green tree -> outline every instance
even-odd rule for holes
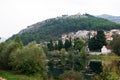
[[[31,42],[33,43],[30,43],[22,49],[17,50],[17,51],[16,53],[12,53],[10,56],[10,62],[9,64],[13,67],[11,68],[19,73],[28,74],[33,74],[37,73],[41,74],[42,78],[43,77],[46,75],[47,71],[47,67],[46,64],[47,66],[46,56],[44,52],[42,47],[37,47],[35,42]]]
[[[87,58],[85,48],[84,46],[79,53],[75,55],[74,56],[74,70],[77,71],[85,70],[85,69],[87,62]]]
[[[81,65],[83,69],[84,70],[87,64],[87,59],[88,61],[85,48],[84,46],[81,50],[80,55],[80,59]]]
[[[78,38],[74,40],[74,46],[75,50],[79,50],[79,53],[84,45],[84,42]]]
[[[4,43],[0,44],[3,46],[0,54],[0,61],[2,68],[6,69],[10,69],[9,62],[9,58],[11,54],[11,53],[15,53],[17,50],[22,48],[23,46],[21,41],[17,41],[17,39],[14,40],[9,42]]]
[[[112,48],[114,53],[120,56],[120,36],[119,35],[115,35],[113,38],[113,41],[111,43]]]
[[[71,42],[67,39],[66,38],[64,45],[64,49],[65,48],[67,52],[68,50],[71,46]]]
[[[3,43],[0,43],[0,53],[4,50],[7,44],[5,42],[1,42]]]
[[[112,54],[111,59],[109,55],[108,57],[109,59],[105,58],[107,59],[103,59],[103,60],[102,63],[103,61],[102,67],[103,65],[102,70],[101,74],[99,74],[95,76],[95,80],[119,80],[120,78],[120,69],[118,63],[119,65],[119,57],[114,55],[113,56]],[[108,68],[108,66],[109,66],[109,67]]]
[[[71,70],[75,71],[74,70],[74,61],[75,55],[73,51],[71,49],[68,53],[68,63],[70,64]]]
[[[66,63],[66,57],[65,53],[66,51],[63,47],[60,51],[60,55],[61,63],[64,67]]]
[[[97,31],[97,35],[92,38],[88,41],[88,46],[91,51],[100,51],[103,46],[106,45],[107,45],[106,39],[105,36],[104,31],[100,30],[101,31]]]
[[[55,50],[58,50],[58,44],[56,42],[54,46]]]
[[[72,47],[72,41],[71,36],[69,40],[70,40],[70,47]]]
[[[62,50],[60,49],[64,48],[64,46],[62,40],[59,40],[58,43],[58,50]]]
[[[20,45],[18,45],[20,49],[21,48],[23,47],[23,44],[19,36],[15,36],[17,37],[13,40]]]
[[[47,45],[49,51],[50,51],[54,50],[53,41],[51,39],[50,41]]]
[[[4,55],[4,51],[6,48],[7,44],[4,42],[2,43],[0,43],[0,69],[4,67],[3,64],[4,66],[3,62],[4,64],[4,59],[2,58],[6,57]]]
[[[96,37],[92,37],[88,42],[88,46],[91,52],[92,51],[99,51],[98,48],[98,42]]]
[[[101,50],[101,49],[104,45],[108,45],[107,44],[104,32],[103,30],[99,30],[101,31],[97,31],[97,35],[96,36],[98,43],[98,49]]]

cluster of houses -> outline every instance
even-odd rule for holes
[[[91,38],[95,36],[96,34],[97,36],[97,31],[92,30],[90,31],[84,30],[80,30],[76,32],[71,32],[67,34],[62,34],[61,38],[63,43],[65,43],[66,38],[67,39],[70,39],[70,37],[72,41],[73,40],[77,38],[83,39],[86,40],[89,38]],[[87,54],[94,55],[106,54],[110,54],[112,51],[112,50],[111,46],[104,46],[102,47],[100,52],[91,52],[88,47],[86,47],[87,49],[86,50],[88,51]],[[118,29],[113,29],[109,31],[104,31],[105,36],[107,41],[112,41],[113,39],[113,35],[116,34],[120,35],[120,30]],[[45,45],[49,42],[43,42],[45,43],[37,44],[38,45]],[[53,43],[58,43],[58,41],[54,41]]]
[[[61,38],[62,38],[63,44],[65,41],[65,40],[70,38],[73,39],[78,38],[82,39],[86,39],[94,37],[96,34],[97,36],[97,31],[92,30],[90,31],[84,30],[80,30],[76,32],[71,32],[67,34],[63,34]],[[105,36],[107,41],[112,41],[113,39],[112,35],[113,36],[115,34],[116,34],[120,35],[120,30],[118,29],[113,29],[109,31],[104,31]],[[104,46],[101,48],[101,52],[89,52],[90,55],[94,55],[105,54],[110,54],[111,52],[111,47],[109,46]],[[89,49],[88,48],[88,50],[89,50]]]
[[[67,39],[71,37],[71,39],[79,38],[82,39],[86,39],[90,37],[91,38],[95,36],[96,34],[97,36],[97,31],[92,30],[90,31],[84,30],[80,30],[76,32],[71,32],[67,34],[62,34],[62,38],[61,36],[63,43],[65,40],[66,39]],[[109,31],[104,31],[105,36],[107,41],[112,41],[113,39],[113,37],[111,37],[115,34],[119,34],[120,36],[120,30],[118,29],[113,29]]]
[[[65,40],[70,38],[73,39],[77,38],[84,39],[88,39],[90,37],[91,38],[95,36],[96,34],[97,36],[97,31],[91,30],[93,31],[82,30],[80,30],[76,32],[74,33],[75,32],[71,32],[67,34],[63,34],[62,37],[61,37],[63,42],[65,42]]]

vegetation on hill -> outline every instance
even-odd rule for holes
[[[115,28],[120,28],[120,25],[113,22],[111,22],[105,19],[95,17],[88,14],[83,14],[85,15],[75,15],[62,17],[49,19],[42,22],[41,22],[34,24],[23,30],[18,34],[17,35],[19,35],[21,39],[24,44],[27,44],[32,41],[36,41],[38,43],[44,41],[48,41],[52,39],[53,40],[60,38],[60,36],[64,33],[75,32],[79,30],[102,30],[100,29],[105,30],[109,30]],[[11,39],[15,38],[16,34],[10,38]]]
[[[87,43],[80,39],[76,39],[72,41],[73,45],[72,43],[71,45],[71,38],[67,40],[66,39],[64,43],[63,44],[61,40],[56,44],[53,43],[52,40],[49,42],[47,46],[42,46],[38,45],[34,42],[29,43],[28,45],[24,46],[18,36],[17,38],[16,36],[15,40],[9,41],[11,42],[6,42],[0,43],[0,77],[4,78],[8,80],[53,80],[64,80],[68,79],[77,80],[119,80],[120,78],[120,56],[114,55],[115,54],[103,55],[94,55],[96,56],[91,55],[87,55],[86,46]],[[116,50],[112,50],[115,51],[117,54],[119,51],[119,46],[116,44],[119,43],[119,38],[115,43],[111,43],[111,45],[118,46],[118,49]],[[100,38],[101,35],[104,35],[99,33],[102,33],[102,31],[98,31],[97,38]],[[93,60],[92,64],[88,63]],[[101,41],[100,39],[98,44],[102,42]],[[113,40],[117,38],[115,36]]]

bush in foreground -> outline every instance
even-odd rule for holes
[[[11,54],[12,53],[17,53],[15,52],[19,49],[22,49],[23,46],[21,41],[15,39],[15,40],[7,42],[0,43],[0,68],[2,69],[9,70],[10,68],[8,62],[9,64],[9,57]]]
[[[43,75],[47,73],[47,70],[46,63],[47,65],[46,58],[45,54],[42,48],[41,47],[37,47],[36,45],[37,44],[33,42],[27,45],[27,46],[22,49],[19,49],[16,53],[12,53],[10,56],[10,64],[13,70],[18,71],[16,72],[26,74],[30,74],[41,73],[39,74]]]

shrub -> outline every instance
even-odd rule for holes
[[[22,44],[15,41],[11,41],[9,42],[1,43],[0,46],[0,65],[2,69],[10,69],[9,66],[8,62],[9,64],[9,56],[12,54],[10,53],[14,53],[18,50],[17,49],[22,48],[22,46],[19,46]]]
[[[70,71],[66,71],[66,72],[60,75],[60,80],[83,80],[82,76],[81,78],[81,73],[79,72]]]
[[[119,56],[120,56],[120,35],[115,35],[112,42],[111,43],[112,48],[114,53]]]
[[[10,56],[10,64],[13,70],[17,71],[19,73],[27,74],[31,74],[40,73],[41,75],[45,74],[47,70],[46,65],[47,61],[46,63],[46,57],[44,52],[42,48],[43,47],[38,47],[37,48],[36,43],[33,42],[27,45],[27,46],[20,50],[20,48],[16,53],[12,53]]]

